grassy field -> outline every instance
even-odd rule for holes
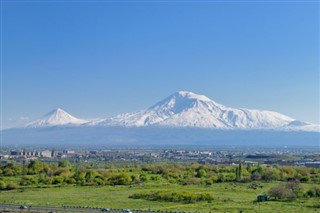
[[[70,186],[50,188],[26,188],[22,190],[0,191],[0,202],[33,205],[47,205],[56,206],[69,205],[97,207],[141,209],[164,210],[194,212],[238,212],[241,210],[245,212],[285,212],[291,213],[297,212],[301,213],[306,212],[320,212],[320,198],[299,199],[294,201],[272,201],[259,203],[255,202],[257,195],[262,192],[268,192],[269,188],[277,183],[265,183],[261,182],[262,188],[254,190],[248,188],[250,183],[217,183],[210,186],[200,186],[192,185],[184,186],[172,184],[150,184],[138,186],[105,186],[101,187],[79,186]],[[211,193],[214,197],[214,201],[210,203],[206,202],[201,202],[188,204],[182,203],[152,201],[148,201],[141,199],[132,199],[128,197],[134,193],[143,192],[162,190],[196,192],[206,192]],[[309,188],[312,184],[302,184],[305,189]]]

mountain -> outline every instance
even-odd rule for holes
[[[239,109],[225,106],[214,101],[205,96],[186,91],[178,91],[163,100],[148,108],[137,112],[121,114],[110,118],[90,121],[79,119],[58,108],[48,113],[40,119],[30,123],[25,126],[30,128],[57,126],[73,126],[108,127],[157,127],[180,128],[200,128],[226,130],[242,130],[265,129],[269,129],[285,131],[311,131],[320,132],[319,126],[301,121],[276,112],[263,110],[241,108]]]
[[[299,121],[285,115],[275,112],[263,110],[247,109],[239,109],[227,107],[218,103],[217,103],[205,96],[186,91],[180,91],[173,94],[147,109],[132,113],[121,114],[117,116],[98,121],[88,123],[85,125],[96,126],[113,126],[136,127],[151,126],[174,127],[192,127],[201,128],[224,129],[270,129],[291,130],[314,131],[319,131],[319,126]]]
[[[271,147],[280,146],[302,146],[319,147],[320,125],[310,124],[272,111],[231,108],[215,102],[204,96],[185,91],[179,91],[150,107],[137,112],[122,114],[109,118],[100,120],[88,121],[76,118],[61,109],[57,109],[47,114],[40,119],[28,124],[25,128],[14,128],[1,131],[3,145],[21,147],[28,145],[61,147],[95,147],[99,146],[128,148],[133,147],[191,147],[208,146],[212,147],[221,146],[267,146]]]
[[[45,115],[41,118],[26,125],[26,127],[30,128],[45,127],[53,126],[70,125],[80,125],[85,123],[89,121],[87,121],[82,119],[79,119],[71,115],[63,110],[59,108],[57,108],[50,112]]]

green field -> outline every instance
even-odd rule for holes
[[[268,192],[269,188],[277,183],[260,182],[262,188],[256,189],[248,189],[249,183],[217,183],[210,186],[203,186],[189,185],[185,186],[174,184],[150,184],[131,186],[69,186],[49,188],[27,188],[0,192],[0,202],[32,205],[44,205],[57,206],[68,205],[97,207],[118,208],[143,209],[180,211],[191,212],[239,212],[241,209],[244,212],[297,212],[320,212],[320,198],[302,198],[291,201],[281,201],[255,202],[256,196],[262,192]],[[213,195],[214,199],[211,203],[205,202],[189,203],[191,204],[184,203],[157,201],[149,201],[141,199],[132,199],[128,197],[134,193],[156,191],[158,190],[197,192],[207,192]],[[306,190],[313,184],[301,184]]]
[[[15,162],[6,163],[0,166],[0,203],[48,206],[85,206],[99,208],[104,208],[144,210],[183,212],[270,212],[288,213],[320,212],[320,169],[290,166],[261,166],[239,165],[231,166],[201,165],[196,163],[188,164],[141,164],[112,168],[97,168],[89,166],[73,165],[65,159],[56,164],[50,164],[37,161],[31,161],[22,165]],[[271,200],[266,202],[256,202],[257,196],[262,193],[270,194]]]

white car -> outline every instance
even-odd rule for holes
[[[122,213],[131,213],[133,212],[129,209],[124,209],[123,208]]]

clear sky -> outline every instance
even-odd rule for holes
[[[273,1],[268,3],[259,1],[225,1],[197,2],[187,1],[127,2],[105,1],[27,1],[3,0],[2,5],[2,90],[3,128],[20,125],[37,118],[59,106],[78,118],[104,118],[121,113],[143,109],[179,90],[186,90],[205,95],[219,103],[227,106],[273,110],[303,121],[319,123],[319,1]]]

